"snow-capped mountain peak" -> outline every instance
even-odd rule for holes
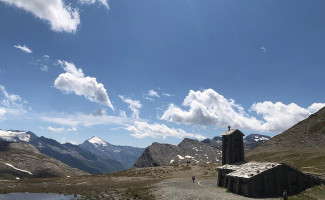
[[[263,136],[254,136],[254,139],[256,142],[260,140],[263,141],[267,141],[270,139]]]
[[[7,141],[14,142],[20,141],[29,142],[30,140],[30,134],[25,133],[27,132],[18,131],[14,131],[10,130],[6,131],[0,130],[0,139]]]
[[[96,146],[100,146],[98,145],[103,146],[107,146],[107,142],[106,142],[100,138],[96,136],[93,137],[87,141],[89,142],[95,145]]]

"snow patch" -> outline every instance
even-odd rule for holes
[[[103,146],[107,146],[107,143],[103,140],[100,138],[96,136],[95,136],[90,139],[88,141],[96,146],[99,145]]]
[[[31,175],[34,175],[32,173],[26,170],[24,170],[17,168],[12,165],[8,163],[5,163],[6,165],[15,169],[15,170],[27,173]]]
[[[267,141],[270,139],[262,136],[262,137],[255,136],[254,138],[256,139],[254,139],[256,142],[260,140],[263,141]]]
[[[19,141],[19,140],[27,142],[31,141],[30,140],[30,134],[28,134],[25,132],[6,131],[4,131],[0,130],[0,138],[1,138],[6,141],[15,142]]]
[[[179,155],[177,155],[179,159],[183,159],[185,158]]]
[[[194,158],[194,157],[187,155],[186,154],[185,158]]]
[[[173,160],[171,160],[170,163],[171,164],[175,161]]]

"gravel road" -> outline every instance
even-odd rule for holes
[[[173,199],[182,200],[249,200],[254,198],[249,198],[241,196],[231,193],[227,192],[225,188],[221,188],[216,186],[217,180],[214,178],[205,178],[196,180],[194,184],[191,180],[191,177],[187,178],[173,178],[165,180],[154,185],[155,189],[151,192],[155,197],[155,199],[160,200],[175,200]],[[281,198],[269,198],[266,200],[278,200]]]

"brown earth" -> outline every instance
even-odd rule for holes
[[[204,164],[202,165],[181,165],[158,167],[132,169],[117,173],[101,175],[92,175],[72,177],[56,178],[49,178],[22,180],[0,180],[0,193],[23,192],[52,193],[56,193],[77,195],[81,195],[85,199],[157,199],[161,200],[182,199],[221,199],[240,200],[251,199],[230,193],[224,188],[217,187],[217,177],[216,164]],[[193,184],[191,178],[194,173],[196,180]]]

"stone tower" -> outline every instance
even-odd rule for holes
[[[244,156],[244,151],[243,138],[244,134],[240,131],[237,129],[230,129],[230,126],[228,126],[228,131],[224,132],[222,135],[222,165],[228,164],[232,164],[245,161]]]

